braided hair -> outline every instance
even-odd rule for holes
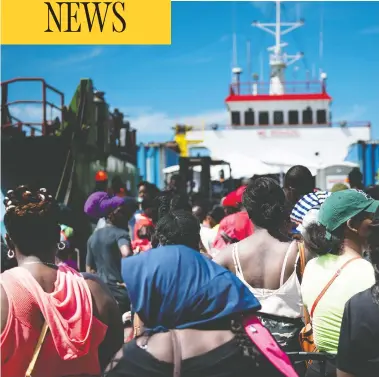
[[[199,250],[200,238],[200,224],[196,217],[189,212],[184,210],[174,210],[165,215],[158,221],[154,238],[158,241],[160,245],[184,245],[196,250]]]
[[[25,186],[19,186],[14,190],[8,191],[4,200],[5,209],[4,222],[9,237],[14,246],[18,248],[19,252],[26,256],[33,255],[40,255],[47,252],[52,249],[53,245],[58,243],[60,239],[60,229],[58,221],[59,212],[59,208],[51,194],[44,188],[33,190]]]

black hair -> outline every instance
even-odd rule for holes
[[[96,181],[95,183],[95,187],[94,192],[105,191],[107,191],[108,187],[108,180],[104,180],[106,181]]]
[[[181,187],[179,187],[182,183],[183,179],[181,175],[179,174],[173,174],[170,179],[170,184],[174,189],[178,189]]]
[[[287,219],[289,215],[287,209],[284,191],[274,179],[265,177],[261,177],[249,183],[243,195],[243,204],[252,222],[257,226],[268,230],[269,232],[276,233],[284,228]]]
[[[138,208],[138,207],[137,203],[133,200],[127,200],[124,204],[116,208],[107,215],[107,218],[111,224],[117,227],[125,229],[127,228],[129,220],[130,220]]]
[[[196,250],[199,250],[200,240],[200,224],[196,217],[189,212],[184,210],[175,210],[167,214],[159,220],[156,227],[155,238],[159,243],[161,245],[184,245]]]
[[[348,175],[349,183],[350,183],[350,187],[355,188],[362,189],[363,187],[362,180],[363,182],[363,175],[359,168],[358,167],[354,167],[350,172]]]
[[[183,194],[178,194],[174,192],[169,190],[163,192],[155,198],[155,205],[158,209],[158,220],[167,214],[171,211],[178,210],[183,210],[191,212],[191,207],[188,196]]]
[[[117,176],[114,176],[111,183],[111,187],[114,194],[120,193],[123,188],[125,191],[125,183],[124,183],[119,175],[115,175]]]
[[[47,190],[43,188],[36,190],[29,189],[25,186],[19,186],[14,190],[8,191],[4,201],[5,208],[4,223],[8,234],[11,240],[21,253],[26,256],[34,255],[40,256],[51,251],[52,247],[58,243],[60,239],[60,227],[58,222],[59,210],[58,206],[51,194]]]
[[[208,214],[218,225],[225,216],[225,212],[223,207],[218,205],[217,205],[212,208],[212,209]]]
[[[207,213],[205,208],[200,205],[194,205],[192,208],[192,213],[198,220],[201,223],[205,220],[206,216]]]
[[[303,196],[312,192],[313,192],[315,185],[315,181],[310,170],[306,167],[301,165],[297,165],[290,168],[287,172],[284,178],[284,189],[292,191],[290,201],[294,204]]]
[[[148,187],[150,184],[149,182],[145,181],[140,181],[137,186],[139,188],[142,186]]]
[[[303,235],[304,243],[306,248],[312,253],[319,255],[324,255],[328,254],[339,255],[342,251],[345,238],[345,231],[347,227],[347,223],[343,224],[331,233],[331,238],[329,239],[326,238],[326,228],[322,225],[318,223],[312,223],[306,227],[306,230]],[[364,219],[368,217],[368,213],[363,211],[355,216],[351,219],[351,225],[354,227],[359,225]]]
[[[8,255],[8,248],[6,244],[3,239],[2,237],[1,239],[1,273],[14,267],[17,267],[17,262],[15,258],[9,258]]]
[[[233,214],[234,214],[240,211],[240,208],[236,207],[225,206],[224,208],[223,206],[226,217],[227,216]]]

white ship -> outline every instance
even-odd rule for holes
[[[246,82],[242,82],[243,73],[241,67],[235,66],[232,71],[234,78],[225,101],[230,117],[230,124],[226,126],[211,126],[189,131],[186,136],[190,145],[193,140],[192,148],[206,148],[212,158],[225,160],[231,163],[234,176],[251,176],[255,174],[284,173],[292,166],[298,164],[305,165],[315,174],[326,167],[350,165],[343,162],[350,145],[361,140],[366,141],[370,139],[370,122],[346,122],[333,123],[331,113],[332,98],[327,91],[327,72],[321,72],[317,81],[291,82],[286,81],[286,68],[301,58],[303,54],[289,55],[284,51],[288,44],[282,41],[282,37],[304,25],[303,21],[291,22],[281,22],[281,9],[280,2],[276,1],[276,23],[253,22],[253,26],[259,28],[275,37],[275,45],[269,48],[270,81],[267,83],[261,82],[256,74]],[[337,175],[337,171],[328,174]],[[197,153],[192,151],[192,155]]]

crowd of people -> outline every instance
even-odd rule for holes
[[[1,278],[1,368],[4,377],[34,376],[39,377],[87,376],[120,377],[236,377],[378,377],[379,372],[379,202],[377,187],[364,188],[356,169],[349,175],[350,185],[338,185],[329,192],[316,189],[312,173],[305,166],[294,166],[286,174],[283,188],[271,177],[254,177],[216,204],[198,195],[190,197],[181,190],[180,176],[174,176],[164,192],[145,180],[138,184],[138,197],[133,199],[118,176],[109,183],[106,171],[97,172],[95,190],[87,199],[83,209],[94,227],[87,243],[85,268],[78,265],[77,251],[72,238],[76,231],[65,224],[62,209],[46,189],[33,190],[23,185],[7,192],[5,200],[6,258],[3,262]]]

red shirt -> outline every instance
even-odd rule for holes
[[[230,244],[226,241],[225,241],[221,234],[225,233],[229,237],[236,240],[240,241],[244,239],[253,234],[254,230],[254,226],[248,216],[247,212],[243,211],[245,212],[240,212],[227,216],[221,221],[219,226],[218,233],[214,242],[213,247],[217,249],[221,249]]]

